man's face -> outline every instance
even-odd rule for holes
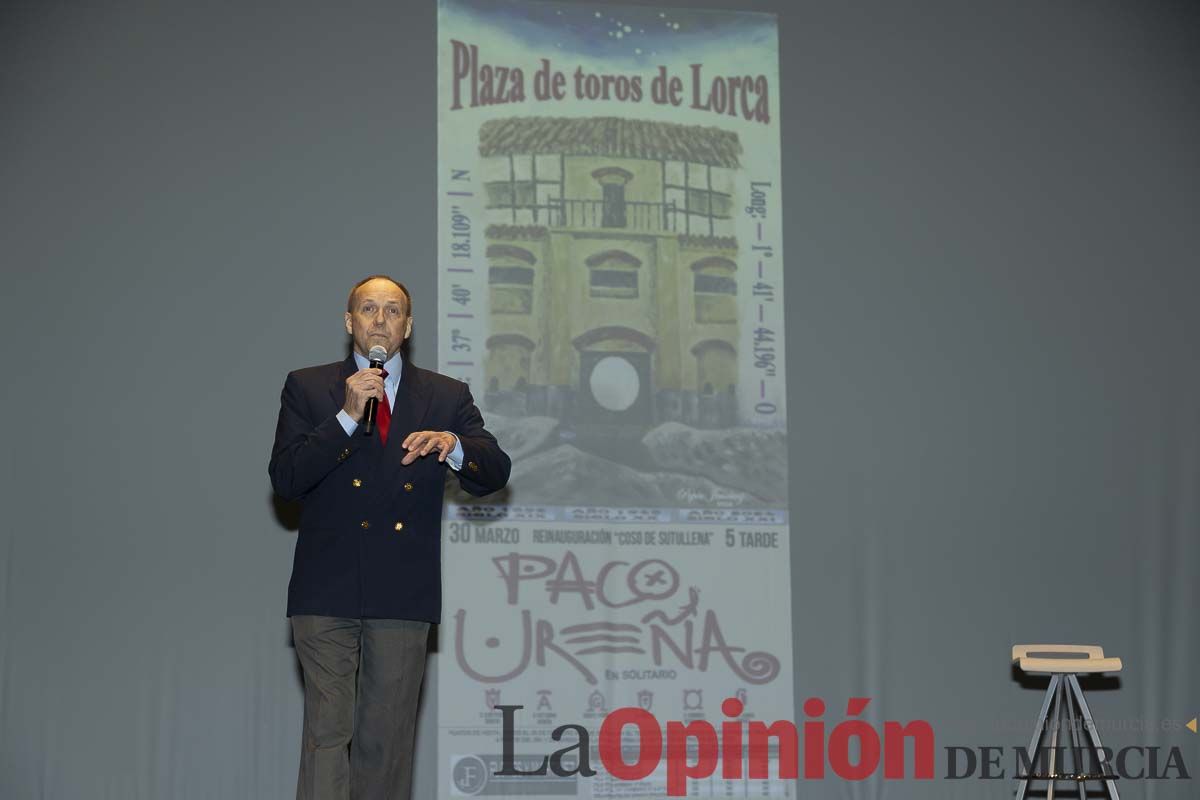
[[[378,345],[385,347],[389,358],[396,353],[412,332],[412,319],[407,299],[401,289],[389,280],[374,279],[359,287],[354,295],[352,312],[345,313],[345,329],[352,336],[355,351],[366,358],[371,348]]]

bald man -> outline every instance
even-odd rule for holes
[[[410,797],[416,710],[430,624],[441,621],[440,538],[445,470],[454,470],[464,491],[480,497],[504,488],[512,462],[485,426],[466,383],[415,366],[402,356],[402,347],[413,331],[412,302],[407,288],[393,278],[376,274],[351,288],[344,320],[353,351],[344,361],[289,372],[283,390],[269,473],[276,494],[303,504],[286,609],[304,678],[304,728],[297,800],[406,800]],[[369,399],[379,404],[373,431],[362,422]],[[367,356],[376,345],[386,352],[383,368],[371,367]]]

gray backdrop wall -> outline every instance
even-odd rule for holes
[[[837,715],[848,695],[872,696],[869,719],[931,720],[941,745],[1022,744],[1041,691],[1015,681],[1006,657],[1014,641],[1096,641],[1127,661],[1118,686],[1090,695],[1098,716],[1132,724],[1107,735],[1113,744],[1179,745],[1191,771],[1200,770],[1199,736],[1158,725],[1200,713],[1195,677],[1200,463],[1200,274],[1200,122],[1197,6],[1139,2],[776,2],[743,4],[781,16],[793,557],[795,697],[823,696]],[[302,695],[283,610],[294,535],[277,518],[265,470],[284,372],[342,356],[341,307],[350,282],[375,270],[404,276],[418,298],[414,359],[434,366],[435,10],[433,2],[159,3],[8,2],[0,13],[0,203],[5,389],[0,589],[0,796],[7,798],[287,798],[295,789]],[[801,784],[808,797],[1008,797],[1010,781],[938,781],[932,784]],[[434,795],[436,686],[430,675],[421,714],[417,797]],[[1195,798],[1196,780],[1125,783],[1126,797]]]

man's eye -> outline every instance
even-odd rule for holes
[[[398,309],[394,308],[389,308],[389,313],[394,316],[398,314]]]

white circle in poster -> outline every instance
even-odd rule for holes
[[[606,356],[598,361],[592,369],[589,380],[590,391],[598,404],[604,409],[615,412],[625,411],[633,405],[640,393],[640,379],[636,369],[628,360],[617,356]]]

